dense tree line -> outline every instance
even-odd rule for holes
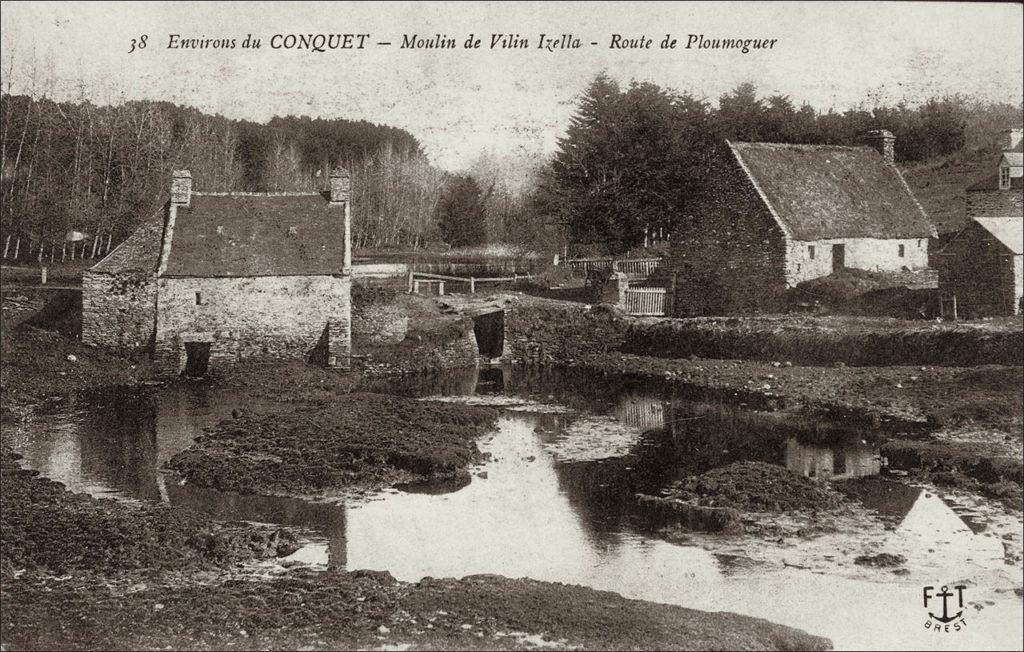
[[[896,135],[896,160],[903,165],[959,152],[968,146],[994,150],[1000,130],[1021,124],[1021,106],[983,104],[958,96],[934,98],[912,108],[902,103],[892,107],[820,112],[805,103],[798,108],[787,95],[758,96],[755,86],[746,82],[720,97],[716,106],[688,94],[674,92],[651,83],[634,82],[625,88],[603,74],[598,76],[584,93],[569,126],[533,197],[537,216],[565,224],[572,243],[589,243],[611,253],[623,252],[645,242],[645,234],[670,231],[685,214],[686,205],[701,192],[704,181],[726,140],[847,145],[862,145],[865,131],[886,128]]]
[[[22,95],[0,94],[0,234],[60,244],[67,231],[110,234],[116,245],[165,200],[172,169],[190,169],[198,189],[222,191],[323,190],[326,170],[338,163],[349,168],[354,176],[354,237],[361,246],[416,245],[435,235],[434,215],[444,174],[430,165],[415,137],[402,130],[361,121],[279,116],[265,125],[229,119],[164,102],[130,102],[99,106],[88,101],[59,102]]]

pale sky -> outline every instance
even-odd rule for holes
[[[821,109],[911,101],[951,92],[1019,104],[1024,94],[1024,11],[1020,4],[908,2],[904,3],[663,3],[643,2],[449,3],[148,3],[3,2],[1,26],[5,83],[12,80],[14,92],[25,92],[32,63],[49,97],[72,100],[83,94],[97,104],[132,99],[165,100],[236,118],[264,121],[274,115],[298,114],[366,120],[405,128],[418,138],[435,164],[455,171],[485,151],[497,156],[552,152],[581,91],[601,69],[620,81],[647,80],[713,100],[745,80],[754,82],[763,94],[781,93]],[[316,52],[269,48],[273,35],[369,33],[366,49]],[[753,51],[681,49],[690,33],[711,38],[777,38],[774,49]],[[168,50],[170,33],[186,38],[262,38],[262,49]],[[400,50],[403,35],[432,36],[438,32],[457,39],[455,50]],[[536,47],[540,33],[579,37],[582,48],[549,52]],[[528,50],[489,50],[491,33],[517,33],[531,42]],[[613,50],[608,47],[612,35],[653,38],[652,50]],[[662,50],[657,46],[668,32],[681,41],[676,50]],[[471,32],[484,40],[480,51],[460,47]],[[129,55],[130,40],[148,34],[147,47]],[[6,74],[13,56],[14,74]]]

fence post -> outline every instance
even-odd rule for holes
[[[46,285],[47,281],[47,268],[42,266],[41,271],[41,285]]]
[[[408,278],[408,294],[414,294],[414,271],[409,271]]]
[[[470,277],[470,292],[471,294],[475,293],[475,281],[474,277]]]

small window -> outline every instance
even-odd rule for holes
[[[999,187],[1001,189],[1006,189],[1010,188],[1010,170],[1008,166],[1000,166]]]
[[[808,256],[810,260],[814,260],[815,258],[815,248],[813,245],[809,245],[808,248]]]
[[[918,248],[922,248],[923,244],[923,240],[919,239],[918,238],[917,243]]]
[[[898,246],[898,256],[900,257],[904,257],[905,255],[905,245],[901,244],[899,245]]]
[[[195,304],[198,305],[203,305],[203,301],[201,292],[196,291],[198,292],[195,292]]]

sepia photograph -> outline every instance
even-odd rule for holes
[[[1024,650],[1024,4],[1017,2],[596,2],[0,1],[0,650]]]

